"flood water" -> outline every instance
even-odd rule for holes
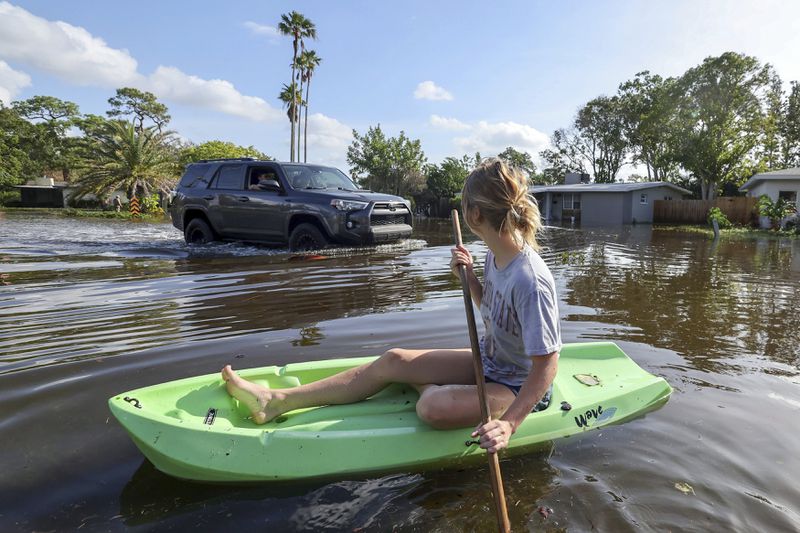
[[[148,463],[109,413],[106,399],[118,393],[172,379],[215,372],[229,362],[239,368],[378,354],[391,347],[463,347],[469,344],[459,283],[449,272],[450,225],[447,221],[419,221],[412,241],[372,249],[340,250],[323,260],[295,260],[285,251],[231,243],[190,249],[171,225],[56,218],[36,213],[0,212],[0,531],[237,530],[310,531],[492,531],[495,527],[487,469],[441,470],[301,484],[228,486],[198,484],[169,478]],[[640,226],[603,229],[548,228],[543,255],[558,282],[564,342],[613,340],[645,369],[666,378],[676,391],[664,407],[626,423],[551,443],[537,452],[501,461],[512,526],[515,531],[799,531],[800,521],[800,240],[741,236],[715,242],[701,234]],[[467,245],[481,261],[486,247],[474,240]],[[541,506],[553,508],[548,519],[537,512]]]

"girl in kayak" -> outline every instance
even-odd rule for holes
[[[529,195],[525,176],[498,159],[490,159],[478,166],[466,179],[462,192],[462,212],[469,227],[488,247],[482,284],[475,275],[471,253],[463,245],[452,249],[450,267],[457,277],[459,265],[465,265],[473,301],[479,308],[486,329],[480,344],[492,421],[480,425],[481,414],[473,368],[471,349],[390,349],[374,361],[315,382],[288,389],[269,389],[241,378],[227,365],[221,372],[229,393],[248,407],[255,422],[261,424],[291,410],[307,407],[358,402],[376,394],[391,383],[406,383],[415,387],[420,394],[416,407],[419,418],[436,429],[452,429],[478,424],[472,436],[479,438],[482,447],[493,453],[508,446],[508,440],[529,413],[546,408],[557,369],[558,353],[562,346],[555,284],[549,269],[539,255],[536,235],[541,226],[539,209]]]

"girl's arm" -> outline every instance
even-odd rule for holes
[[[542,398],[550,387],[556,375],[558,363],[558,351],[542,356],[533,356],[533,366],[516,399],[499,419],[491,420],[486,424],[479,425],[473,433],[473,437],[480,437],[480,446],[493,454],[508,446],[508,441],[511,436],[530,413],[532,409]]]
[[[469,251],[463,246],[458,246],[451,250],[452,257],[450,265],[453,272],[457,277],[459,276],[458,269],[458,265],[463,264],[466,268],[466,278],[468,282],[472,299],[476,306],[480,307],[483,289],[481,284],[474,272],[473,265],[473,260]]]

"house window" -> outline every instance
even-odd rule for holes
[[[564,193],[563,208],[565,209],[576,210],[580,210],[581,206],[580,193]]]
[[[646,205],[647,203],[648,205],[648,197],[646,193],[641,193],[640,198],[640,204]]]
[[[671,201],[672,199],[672,197],[670,196],[666,196],[665,195],[664,200]]]
[[[779,191],[778,196],[779,199],[783,199],[791,203],[796,203],[797,199],[797,192],[795,191]]]

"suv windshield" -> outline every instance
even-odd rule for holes
[[[336,189],[352,191],[359,190],[359,187],[352,182],[349,177],[337,169],[329,167],[302,165],[282,164],[283,168],[290,183],[294,189]]]

